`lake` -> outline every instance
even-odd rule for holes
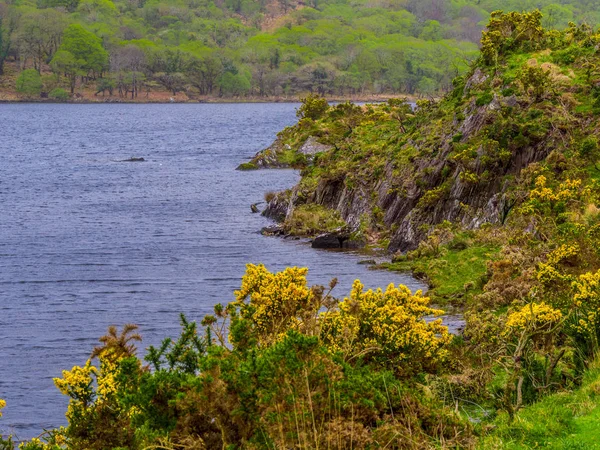
[[[140,347],[157,344],[164,336],[178,336],[180,312],[198,322],[217,303],[230,302],[248,263],[263,263],[272,271],[295,265],[309,268],[309,282],[326,285],[333,276],[340,280],[334,294],[347,295],[354,279],[360,278],[367,287],[387,286],[390,282],[406,284],[413,289],[424,287],[407,275],[367,270],[356,254],[313,250],[306,243],[262,236],[259,231],[269,220],[250,212],[250,204],[262,201],[265,192],[293,187],[300,175],[292,170],[241,172],[234,167],[271,143],[277,131],[295,122],[295,104],[204,104],[122,105],[0,104],[0,397],[8,402],[0,428],[23,439],[38,435],[43,429],[64,425],[67,401],[53,385],[52,378],[75,365],[82,365],[110,324],[138,323],[144,340]],[[121,162],[131,157],[144,157],[145,162]]]

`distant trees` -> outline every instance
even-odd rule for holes
[[[104,79],[97,87],[106,95],[111,82],[118,95],[135,97],[152,86],[161,86],[175,93],[184,91],[190,95],[255,96],[296,96],[312,92],[322,95],[352,96],[379,93],[437,94],[451,88],[452,78],[466,70],[469,61],[477,56],[477,47],[486,19],[492,9],[534,7],[514,0],[410,0],[384,3],[376,8],[330,0],[311,1],[298,10],[298,0],[225,0],[214,3],[195,0],[186,2],[127,0],[37,0],[36,7],[28,3],[0,1],[0,75],[5,60],[14,60],[19,70],[33,68],[42,73],[50,67],[59,77],[58,83],[73,92],[78,83],[88,86],[100,78]],[[546,0],[538,0],[534,6],[542,9],[543,15],[532,13],[518,25],[500,15],[494,17],[483,37],[483,53],[488,64],[493,64],[496,53],[503,51],[503,46],[536,41],[530,37],[542,26],[563,27],[566,22],[585,17],[600,22],[600,16],[593,3],[582,0],[565,0],[559,4]],[[273,13],[280,14],[287,10],[285,21],[273,22]],[[271,31],[260,32],[264,26]]]
[[[31,59],[34,69],[40,71],[43,64],[47,63],[50,61],[60,45],[63,32],[67,25],[67,19],[65,15],[54,9],[45,9],[41,10],[35,10],[22,15],[18,22],[18,26],[14,33],[14,39],[17,44],[19,55],[23,65],[27,64],[27,61]]]
[[[68,80],[71,93],[73,94],[75,89],[77,76],[95,78],[108,68],[108,54],[102,46],[101,40],[92,33],[86,30],[81,25],[73,24],[67,27],[63,34],[62,43],[53,58],[50,64],[54,72],[58,74],[63,74]]]

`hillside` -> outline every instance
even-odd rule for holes
[[[545,14],[544,26],[562,28],[570,21],[600,24],[599,8],[596,3],[582,0],[554,3],[548,0],[529,2],[458,0],[433,0],[365,1],[331,0],[304,2],[293,0],[153,0],[142,2],[118,0],[21,0],[15,2],[0,2],[0,74],[5,64],[9,66],[8,75],[0,78],[0,95],[6,100],[47,98],[60,102],[71,98],[142,101],[147,98],[157,101],[172,97],[179,101],[215,98],[295,99],[300,94],[311,92],[334,97],[361,98],[372,95],[415,94],[432,96],[451,89],[451,79],[467,70],[468,64],[476,55],[481,32],[490,12],[499,9],[540,7]],[[17,78],[21,70],[30,70],[21,79]]]

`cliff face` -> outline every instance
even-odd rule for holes
[[[276,197],[265,213],[281,219],[292,216],[298,205],[314,203],[337,211],[352,230],[375,228],[386,233],[391,252],[412,250],[439,223],[448,221],[461,224],[466,229],[478,228],[485,223],[504,223],[522,199],[523,176],[531,165],[548,159],[558,172],[562,170],[560,161],[573,151],[570,143],[594,135],[595,87],[582,85],[580,72],[586,67],[575,58],[565,58],[565,44],[556,49],[544,48],[545,41],[537,50],[528,44],[527,51],[508,52],[502,63],[492,67],[480,60],[467,76],[456,80],[455,89],[439,102],[424,101],[413,111],[404,103],[394,101],[384,104],[362,107],[346,104],[334,106],[318,120],[303,119],[280,137],[280,142],[293,142],[291,149],[300,148],[305,141],[327,145],[318,150],[303,171],[301,183],[285,195]],[[584,49],[578,48],[580,58],[596,54],[596,48]],[[568,64],[558,65],[566,59]]]
[[[444,221],[459,222],[467,229],[476,228],[487,222],[496,223],[500,222],[511,201],[505,193],[510,186],[505,177],[509,175],[518,175],[523,168],[534,162],[543,160],[548,154],[550,148],[545,141],[522,149],[513,155],[502,170],[486,183],[475,183],[460,179],[464,168],[451,160],[453,135],[461,134],[464,142],[471,136],[477,135],[485,124],[493,120],[494,115],[502,106],[497,99],[488,105],[482,106],[469,105],[464,122],[457,127],[449,127],[448,132],[440,137],[438,153],[434,156],[417,159],[400,173],[395,173],[395,161],[388,161],[382,175],[373,179],[365,179],[360,185],[346,186],[344,179],[332,179],[322,178],[305,201],[337,210],[352,229],[357,229],[365,215],[373,216],[375,207],[383,212],[383,224],[390,229],[394,229],[389,247],[390,251],[404,251],[412,249],[426,236],[430,226]],[[446,193],[430,205],[424,206],[419,204],[425,193],[445,184],[449,186]],[[285,214],[279,213],[279,219],[292,214],[293,206],[299,203],[298,194],[300,188],[296,187],[288,199]],[[473,162],[475,176],[481,176],[485,170],[485,165],[482,161],[483,153],[481,149]],[[282,199],[278,198],[269,207],[269,211],[282,209]],[[444,177],[443,172],[448,166],[452,172]],[[425,174],[416,178],[414,174]]]

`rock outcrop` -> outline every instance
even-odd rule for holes
[[[374,217],[377,212],[383,227],[387,228],[391,237],[388,249],[392,252],[412,250],[430,232],[433,225],[446,221],[462,224],[466,229],[474,229],[487,222],[501,223],[512,206],[507,195],[511,186],[510,181],[529,165],[545,159],[555,146],[560,130],[553,130],[545,135],[528,137],[525,144],[500,152],[498,141],[486,140],[490,126],[516,112],[525,116],[529,107],[522,98],[514,95],[501,95],[489,86],[497,82],[477,68],[459,90],[469,99],[452,113],[446,111],[433,114],[439,126],[432,138],[426,121],[415,142],[408,137],[403,145],[413,147],[415,155],[408,164],[400,165],[390,155],[377,176],[353,177],[351,183],[346,182],[351,173],[312,178],[311,190],[300,193],[299,185],[284,196],[278,195],[269,204],[264,214],[277,220],[283,220],[290,215],[296,204],[314,203],[337,211],[346,222],[350,231],[358,230],[364,217]],[[331,148],[319,143],[316,138],[310,137],[300,149],[306,155],[330,152]],[[317,246],[337,246],[336,236],[326,235],[315,239]],[[465,162],[455,155],[467,147],[469,159]],[[349,160],[348,166],[360,168],[355,161]],[[484,93],[468,95],[471,90]]]

